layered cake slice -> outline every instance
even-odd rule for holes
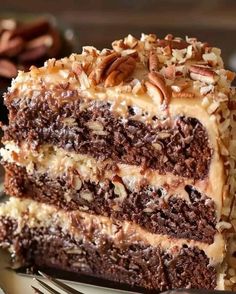
[[[4,127],[4,148],[1,153],[6,172],[5,187],[11,199],[0,206],[0,245],[9,249],[18,264],[54,267],[77,273],[84,273],[118,282],[150,289],[195,288],[217,289],[233,288],[232,260],[229,265],[225,259],[229,235],[233,238],[233,206],[235,190],[235,126],[236,108],[234,90],[230,87],[235,74],[224,69],[219,49],[212,47],[193,38],[180,39],[168,34],[164,39],[159,39],[154,35],[142,35],[140,40],[130,35],[123,40],[113,42],[112,49],[97,50],[93,47],[84,47],[82,54],[75,54],[60,60],[50,60],[41,68],[32,67],[28,73],[20,72],[5,97],[5,102],[9,110],[9,125]]]

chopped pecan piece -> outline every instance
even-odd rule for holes
[[[124,40],[124,44],[130,48],[132,49],[135,48],[138,43],[138,40],[136,38],[129,34]]]
[[[106,73],[107,77],[105,80],[105,87],[111,87],[119,84],[132,74],[132,73],[134,70],[136,65],[136,61],[133,57],[129,56],[122,56],[115,60],[109,68]]]
[[[176,75],[176,66],[174,65],[170,65],[165,68],[163,68],[163,70],[165,78],[172,80],[174,80],[174,79]]]
[[[166,56],[171,56],[172,52],[172,51],[170,46],[167,46],[163,48],[163,55]]]
[[[236,74],[234,72],[227,70],[226,73],[227,79],[231,81],[233,81],[235,78]]]
[[[72,70],[77,76],[81,75],[82,71],[83,73],[83,68],[81,64],[82,63],[76,62],[75,61],[72,65]]]
[[[170,92],[165,83],[164,79],[159,73],[155,72],[150,72],[148,75],[149,81],[161,91],[164,97],[166,104],[168,104],[171,97],[171,96]]]
[[[167,34],[164,39],[166,40],[170,40],[168,41],[173,40],[174,36],[171,34]]]
[[[157,55],[155,51],[153,50],[151,50],[149,54],[149,70],[150,72],[157,71],[158,69],[158,63],[159,63]]]
[[[182,81],[180,82],[176,83],[178,84],[173,84],[171,87],[172,91],[177,93],[181,92],[190,86],[190,84],[186,81]]]
[[[172,97],[175,98],[194,98],[195,94],[192,92],[172,92]]]
[[[112,43],[112,47],[115,51],[120,53],[121,52],[124,50],[129,49],[129,46],[125,44],[123,40],[121,39],[119,40],[117,40]]]

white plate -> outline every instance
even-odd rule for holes
[[[5,269],[8,264],[9,256],[1,251],[0,252],[0,287],[2,287],[6,293],[7,294],[32,294],[34,293],[32,289],[31,290],[31,285],[37,286],[38,288],[43,289],[30,277],[25,277],[18,275],[15,273],[11,271]],[[68,282],[67,284],[80,291],[85,294],[100,294],[123,293],[131,293],[131,292],[109,289],[105,289],[105,288],[76,283]]]

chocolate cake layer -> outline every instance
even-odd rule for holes
[[[59,228],[51,230],[45,227],[30,228],[27,226],[23,226],[20,233],[16,233],[16,224],[13,219],[5,218],[0,218],[0,243],[3,242],[7,245],[13,245],[17,258],[24,264],[30,265],[47,266],[63,269],[79,273],[83,273],[135,286],[139,286],[149,289],[164,290],[178,288],[195,288],[214,289],[216,286],[216,269],[209,265],[209,260],[203,251],[195,247],[189,247],[185,245],[181,248],[176,250],[175,254],[171,254],[161,248],[144,245],[139,243],[117,247],[108,236],[101,234],[95,237],[96,242],[91,240],[86,239],[76,240],[69,235],[63,233]]]
[[[6,179],[5,183],[6,191],[11,195],[18,197],[32,198],[37,201],[53,205],[68,210],[73,210],[77,209],[99,215],[109,216],[115,219],[131,221],[138,224],[147,230],[153,233],[164,234],[180,238],[186,238],[209,243],[213,242],[216,231],[216,221],[215,206],[213,201],[190,186],[185,186],[185,189],[189,196],[189,201],[174,195],[167,196],[164,188],[156,189],[149,186],[144,186],[138,191],[131,191],[122,183],[125,190],[122,194],[117,192],[117,187],[110,181],[106,181],[100,184],[86,181],[81,183],[76,189],[67,176],[56,178],[50,178],[47,174],[35,175],[28,174],[25,168],[12,164],[5,164],[6,172]],[[116,178],[117,184],[122,179]]]
[[[129,115],[127,118],[118,117],[110,110],[111,106],[109,103],[105,103],[87,102],[85,108],[82,100],[72,101],[77,97],[71,97],[71,102],[53,105],[49,95],[48,99],[37,97],[37,100],[27,101],[27,105],[20,107],[15,100],[7,105],[11,116],[10,125],[5,131],[4,139],[19,142],[26,140],[34,146],[49,143],[65,149],[91,155],[98,159],[111,159],[115,162],[141,166],[144,168],[150,168],[158,170],[160,174],[164,174],[168,172],[188,178],[199,179],[203,179],[208,173],[212,152],[209,143],[207,133],[202,125],[197,119],[188,117],[177,117],[171,121],[158,121],[156,117],[152,118],[155,123],[155,128],[150,124],[145,124],[141,121],[135,120],[136,113],[134,108],[130,108]]]

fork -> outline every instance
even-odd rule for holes
[[[83,294],[83,293],[74,289],[62,282],[40,271],[38,271],[39,274],[49,282],[50,282],[54,285],[68,294]],[[56,294],[62,294],[50,286],[48,284],[37,278],[34,278],[39,284],[42,288],[46,289],[49,293]],[[36,287],[35,286],[31,286],[35,293],[38,294],[44,294],[43,292]]]
[[[5,294],[4,290],[1,288],[1,285],[0,288],[0,294]]]
[[[158,291],[155,293],[160,294],[236,294],[236,292],[234,291],[230,291],[224,290],[226,291],[218,290],[214,290],[194,289],[177,289],[175,290],[169,290],[162,292]],[[62,282],[40,271],[38,271],[39,274],[49,282],[50,282],[66,293],[69,294],[85,294],[81,292],[74,289]],[[40,285],[42,287],[52,294],[62,294],[50,286],[48,284],[37,278],[34,278]],[[33,290],[34,290],[36,294],[44,294],[42,291],[37,288],[33,286],[31,286]]]

